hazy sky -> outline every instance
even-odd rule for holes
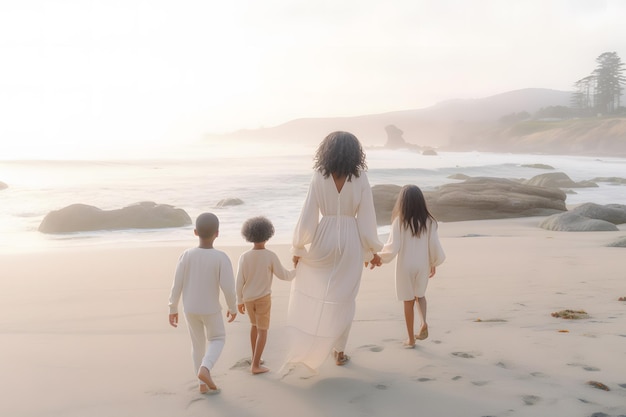
[[[175,139],[182,142],[197,138],[202,132],[220,132],[276,125],[297,118],[359,115],[425,107],[447,99],[482,97],[520,88],[539,87],[570,90],[573,82],[592,73],[597,55],[614,50],[626,62],[626,1],[614,0],[311,0],[74,0],[0,0],[0,134],[3,156],[73,155],[79,148],[99,151],[113,145],[159,143]]]

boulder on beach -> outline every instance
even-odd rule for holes
[[[429,156],[434,156],[438,155],[436,151],[433,149],[427,149],[422,152],[422,155]]]
[[[562,172],[556,172],[552,173],[547,173],[538,175],[524,181],[524,184],[552,188],[578,188],[599,187],[594,181],[587,181],[575,182],[566,174]]]
[[[0,190],[2,190],[8,188],[8,185],[5,183],[1,181],[0,182]]]
[[[227,198],[220,200],[216,205],[217,208],[221,208],[229,206],[235,206],[244,204],[243,200],[242,200],[238,198]]]
[[[522,184],[508,179],[485,177],[472,177],[460,183],[448,184],[439,187],[436,191],[425,193],[429,210],[440,221],[451,221],[478,220],[537,216],[545,216],[566,211],[565,201],[566,197],[565,193],[561,190]]]
[[[609,247],[615,247],[626,248],[626,236],[623,236],[612,242],[607,245]]]
[[[565,193],[558,189],[547,188],[521,184],[512,180],[487,177],[472,177],[460,183],[446,184],[433,191],[425,191],[424,194],[430,211],[438,220],[446,222],[459,221],[509,218],[535,216],[546,216],[566,211],[565,201],[566,197]],[[401,187],[393,185],[377,185],[372,188],[378,224],[383,225],[389,224],[392,209]]]
[[[620,230],[613,224],[603,220],[594,219],[570,212],[558,214],[549,216],[540,223],[540,227],[544,229],[556,231],[615,231]]]
[[[384,184],[380,185],[376,185],[372,187],[372,191],[376,215],[377,223],[379,225],[387,225],[391,223],[391,215],[397,198],[402,187],[397,185],[389,184]]]
[[[615,231],[619,230],[616,225],[626,223],[626,205],[616,204],[600,205],[593,203],[586,203],[576,207],[568,212],[549,216],[540,223],[540,227],[548,230],[563,231]]]
[[[102,230],[167,228],[191,225],[191,218],[184,210],[168,205],[151,202],[141,202],[120,209],[104,210],[93,206],[82,204],[74,204],[47,214],[41,223],[38,230],[43,233],[59,233]]]
[[[618,204],[613,204],[601,205],[593,203],[584,203],[572,209],[571,212],[587,217],[606,221],[615,224],[621,224],[626,223],[626,205]]]

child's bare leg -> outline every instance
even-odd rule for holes
[[[427,301],[425,297],[419,297],[417,298],[418,306],[418,311],[421,322],[421,330],[425,329],[428,327],[426,319],[427,309]]]
[[[254,355],[257,342],[257,326],[252,324],[250,332],[251,352],[252,352],[251,358],[251,362]]]
[[[256,345],[253,352],[251,371],[253,374],[257,374],[264,373],[269,371],[269,369],[261,365],[261,356],[264,350],[266,344],[268,331],[267,329],[257,329]]]
[[[420,333],[419,331],[418,339],[422,340],[428,338],[428,325],[426,319],[427,306],[427,302],[425,297],[418,297],[417,300],[418,308],[418,312],[421,322]]]
[[[408,338],[404,345],[410,346],[415,344],[414,325],[414,309],[415,299],[412,300],[404,301],[404,313],[406,326],[408,334]]]
[[[203,384],[200,385],[200,391],[202,392],[206,392],[208,391],[203,391],[203,386],[201,385],[205,385],[207,386],[209,390],[216,390],[218,389],[214,382],[208,369],[207,367],[201,366],[197,376],[203,383]]]

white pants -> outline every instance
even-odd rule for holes
[[[195,375],[197,376],[201,366],[205,367],[210,371],[217,361],[223,349],[225,342],[225,331],[224,322],[220,312],[215,314],[207,315],[192,314],[185,313],[185,317],[187,322],[192,344],[192,356]]]

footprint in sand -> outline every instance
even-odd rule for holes
[[[163,396],[172,395],[176,395],[176,393],[167,391],[146,391],[145,393],[149,395],[156,396]]]
[[[458,381],[456,380],[462,379],[462,376],[455,376],[451,379],[454,381]]]
[[[421,378],[415,378],[414,380],[418,382],[424,382],[433,381],[436,379],[424,377],[419,377]]]
[[[594,372],[600,371],[600,368],[583,364],[575,363],[568,363],[567,365],[569,366],[580,367],[587,371]]]
[[[251,362],[250,358],[244,358],[237,361],[232,367],[231,365],[230,369],[241,369],[248,368],[251,366]]]
[[[388,388],[388,386],[384,384],[376,384],[375,387],[376,389],[383,390],[387,390]]]
[[[472,384],[476,386],[484,386],[488,384],[490,382],[488,381],[471,381]]]
[[[373,352],[380,352],[384,350],[384,347],[377,345],[367,344],[369,345],[363,345],[358,348],[361,349],[365,349],[369,350]]]
[[[533,395],[524,395],[522,398],[523,401],[525,405],[534,405],[540,401],[541,399],[540,397]]]
[[[531,372],[530,375],[534,377],[539,377],[544,378],[542,377],[547,377],[547,375],[541,372]]]
[[[204,399],[203,397],[200,397],[196,398],[190,399],[187,407],[191,406],[194,403],[200,401],[204,401]]]
[[[453,352],[452,355],[455,356],[462,358],[468,358],[466,359],[472,358],[476,357],[475,356],[469,353],[463,352]]]

